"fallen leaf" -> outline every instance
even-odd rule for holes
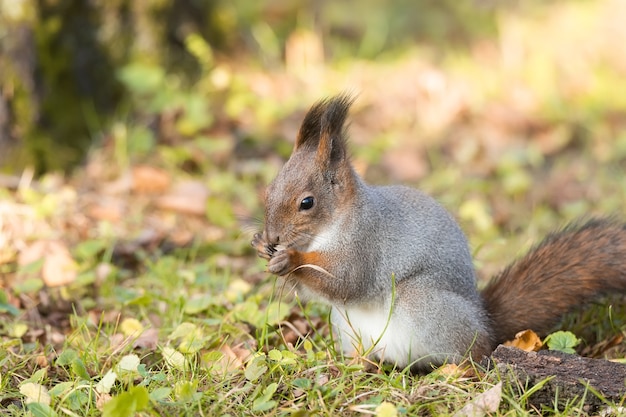
[[[459,368],[457,364],[447,364],[437,368],[437,373],[442,375],[445,376],[460,376],[462,372]]]
[[[463,202],[459,208],[458,213],[459,217],[465,221],[473,222],[473,224],[479,231],[484,232],[494,228],[493,219],[486,201],[478,198],[470,198]]]
[[[49,362],[46,356],[41,354],[36,356],[35,361],[38,367],[44,368],[48,366],[49,364]]]
[[[143,165],[145,166],[137,166],[133,168],[132,173],[133,186],[132,187],[135,192],[142,194],[152,194],[165,192],[169,188],[171,181],[170,174],[166,171],[153,167]]]
[[[126,343],[127,339],[123,334],[119,333],[115,333],[109,337],[109,343],[110,347],[116,350],[119,350],[126,346]]]
[[[134,340],[133,345],[134,348],[141,348],[153,351],[157,348],[158,340],[159,333],[157,329],[153,328],[149,328],[141,333],[141,335]]]
[[[216,353],[207,355],[206,358],[210,359],[207,365],[211,369],[222,373],[234,371],[243,368],[244,363],[252,358],[253,351],[240,345],[232,347],[224,343]]]
[[[120,327],[121,332],[127,337],[134,336],[138,336],[142,333],[143,329],[143,325],[137,319],[131,318],[126,318],[121,322]]]
[[[257,357],[249,361],[245,368],[244,375],[246,379],[253,383],[260,377],[268,371],[268,368],[266,360],[264,356],[257,356]]]
[[[8,326],[8,332],[9,336],[16,338],[20,338],[26,334],[29,329],[27,324],[21,323],[13,323]]]
[[[575,354],[575,347],[580,343],[580,339],[577,338],[576,335],[571,332],[567,331],[559,331],[552,333],[545,338],[545,342],[549,349],[571,354]]]
[[[173,348],[167,346],[162,348],[162,355],[167,364],[172,367],[178,370],[183,371],[187,369],[188,363],[184,355],[178,351]]]
[[[129,354],[122,357],[118,363],[117,368],[119,372],[136,372],[138,367],[140,363],[140,360],[138,356],[134,354]]]
[[[102,411],[102,410],[107,402],[109,402],[112,398],[112,397],[109,393],[100,394],[96,392],[96,406],[98,410]]]
[[[173,330],[167,338],[171,340],[177,339],[184,338],[196,331],[199,327],[194,324],[189,322],[183,322],[177,326],[177,328]]]
[[[623,342],[624,338],[623,334],[618,334],[606,339],[601,341],[593,345],[585,347],[581,352],[581,356],[600,358],[608,351],[612,348],[619,345]]]
[[[571,132],[571,127],[564,124],[560,124],[545,130],[534,135],[534,144],[535,142],[543,155],[553,155],[564,149],[571,141],[574,136],[573,132]]]
[[[51,398],[46,387],[42,385],[34,383],[28,382],[21,385],[19,389],[20,393],[26,397],[26,403],[42,403],[50,406]]]
[[[508,341],[503,344],[506,346],[511,346],[528,352],[540,350],[543,344],[540,338],[534,331],[530,330],[524,330],[517,333],[512,341]]]
[[[98,264],[95,269],[96,278],[96,282],[101,284],[102,283],[116,270],[114,268],[111,264],[102,262]]]
[[[476,397],[455,413],[453,417],[481,417],[491,413],[495,413],[498,409],[501,401],[502,393],[502,382],[499,383]]]
[[[318,375],[316,379],[315,384],[319,386],[323,386],[329,382],[330,378],[328,374],[323,373],[323,374]]]
[[[123,194],[127,194],[133,187],[133,176],[130,172],[126,172],[121,175],[114,181],[104,184],[100,188],[103,194],[116,195]]]
[[[375,412],[377,417],[397,417],[398,415],[398,411],[395,405],[389,402],[384,401],[376,407]]]
[[[206,212],[207,200],[209,194],[208,189],[201,181],[184,181],[174,185],[170,192],[160,197],[156,201],[156,206],[162,209],[175,211],[180,213],[203,216]]]
[[[52,287],[66,285],[75,281],[77,274],[77,266],[65,244],[60,241],[36,241],[20,252],[18,259],[18,265],[23,266],[28,265],[43,259],[43,265],[41,271],[41,277],[47,286]],[[19,279],[23,280],[30,277],[21,274]]]
[[[87,214],[91,217],[97,220],[103,220],[113,222],[117,222],[123,217],[125,210],[124,204],[121,199],[104,198],[102,197],[87,209]]]
[[[108,394],[113,386],[117,378],[117,374],[112,370],[108,370],[106,374],[102,378],[95,386],[95,389],[98,394]]]

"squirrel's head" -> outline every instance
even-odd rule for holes
[[[345,94],[321,101],[313,105],[306,115],[301,126],[290,158],[267,189],[265,197],[265,232],[268,243],[304,250],[318,238],[322,232],[332,225],[354,203],[358,178],[352,168],[347,154],[344,124],[353,99]]]

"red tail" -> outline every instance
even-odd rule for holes
[[[626,225],[607,219],[593,219],[581,224],[571,224],[561,231],[549,235],[526,255],[509,266],[491,281],[482,293],[494,330],[493,339],[493,346],[513,338],[519,330],[530,329],[543,334],[556,324],[563,314],[601,295],[615,291],[626,292]]]

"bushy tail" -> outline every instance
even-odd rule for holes
[[[613,291],[626,292],[626,224],[607,219],[592,219],[582,223],[571,224],[561,231],[549,235],[526,255],[509,266],[489,283],[482,293],[494,329],[493,346],[513,338],[519,330],[531,329],[538,333],[543,334],[551,329],[566,312],[599,296]]]

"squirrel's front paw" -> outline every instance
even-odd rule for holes
[[[253,238],[251,242],[252,247],[254,247],[257,251],[257,255],[262,258],[268,260],[277,252],[274,246],[268,243],[260,233],[256,233]]]
[[[268,264],[268,268],[269,272],[276,275],[281,276],[287,275],[293,271],[294,267],[292,264],[291,259],[290,250],[278,250],[270,259]]]

